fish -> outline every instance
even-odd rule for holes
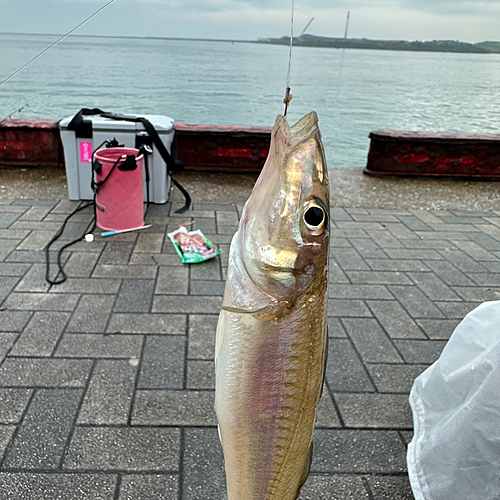
[[[327,355],[328,260],[330,225],[330,197],[327,165],[316,113],[312,111],[290,127],[284,115],[277,116],[272,132],[269,153],[264,166],[242,211],[238,229],[231,242],[226,283],[216,334],[215,359],[216,380],[215,407],[224,458],[228,500],[295,500],[308,476],[312,457],[312,442],[316,411],[323,385]]]

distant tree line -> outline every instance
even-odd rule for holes
[[[351,49],[364,49],[387,50],[441,52],[474,53],[500,53],[500,42],[492,41],[487,41],[473,44],[469,43],[451,40],[415,41],[393,40],[378,40],[350,38],[330,38],[306,34],[300,37],[294,38],[293,42],[295,46],[325,47]],[[290,41],[290,37],[282,37],[280,38],[270,38],[257,40],[260,43],[289,45]]]

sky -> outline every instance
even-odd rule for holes
[[[314,20],[307,32],[311,34],[330,37],[343,37],[347,12],[351,12],[349,36],[359,38],[423,40],[448,39],[475,42],[487,40],[500,40],[500,0],[295,0],[294,32],[298,35],[313,16]],[[290,17],[292,0],[115,0],[108,7],[75,32],[75,34],[140,36],[255,40],[261,38],[286,36],[290,33]],[[0,32],[23,33],[44,33],[63,34],[68,32],[110,0],[0,0]]]

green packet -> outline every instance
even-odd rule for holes
[[[202,234],[201,230],[199,230],[188,232],[184,226],[181,226],[178,230],[167,234],[183,263],[188,264],[204,262],[222,253]]]

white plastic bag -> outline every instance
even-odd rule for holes
[[[454,332],[438,360],[415,380],[410,396],[415,430],[414,437],[409,446],[407,458],[410,481],[416,500],[500,500],[500,301],[483,303],[466,316]]]

